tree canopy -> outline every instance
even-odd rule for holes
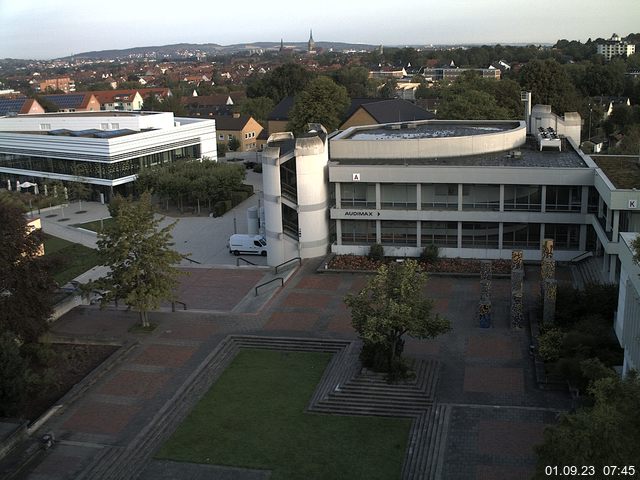
[[[561,115],[567,112],[578,110],[578,99],[575,87],[565,69],[557,62],[553,60],[538,60],[536,59],[529,62],[522,67],[520,74],[520,83],[523,88],[532,92],[532,100],[534,104],[542,104],[551,105],[553,111]]]
[[[112,301],[122,300],[135,311],[139,312],[142,325],[149,326],[147,313],[159,307],[162,301],[172,300],[180,272],[176,266],[181,260],[182,256],[173,249],[171,232],[176,223],[160,228],[161,218],[155,218],[149,193],[144,193],[138,202],[128,199],[119,201],[113,210],[115,221],[98,234],[98,249],[103,265],[109,267],[109,272],[105,277],[89,283],[87,288],[103,291],[101,302],[103,306]]]
[[[320,123],[330,132],[338,128],[345,112],[350,103],[345,87],[338,85],[331,79],[323,76],[312,80],[309,84],[296,98],[290,114],[290,119],[288,128],[297,134],[306,132],[307,123]]]
[[[345,298],[345,303],[351,310],[353,327],[364,342],[362,358],[364,365],[374,368],[383,368],[392,375],[397,374],[402,365],[403,336],[407,334],[419,339],[434,338],[451,330],[450,322],[433,311],[433,302],[424,295],[425,283],[427,279],[426,273],[420,270],[418,262],[410,259],[399,264],[395,263],[382,266],[361,292],[355,295],[351,294]]]
[[[0,252],[0,332],[10,331],[25,343],[36,342],[38,338],[47,328],[47,321],[52,311],[51,294],[54,287],[54,282],[48,271],[46,260],[40,253],[44,235],[41,230],[31,230],[21,209],[8,201],[3,196],[0,200],[0,237],[2,241]]]
[[[312,72],[310,72],[300,65],[292,63],[287,63],[262,76],[255,76],[250,79],[247,86],[247,96],[251,98],[260,97],[268,97],[276,104],[286,97],[295,95],[302,91],[315,76]]]
[[[593,407],[579,409],[575,414],[564,414],[558,425],[545,429],[544,443],[537,448],[538,460],[536,479],[550,478],[543,472],[546,465],[593,465],[597,472],[602,472],[603,467],[613,465],[621,467],[628,465],[635,465],[636,471],[629,474],[634,477],[640,468],[634,461],[640,458],[640,417],[637,413],[640,409],[640,380],[636,372],[630,372],[626,378],[622,379],[611,371],[611,374],[594,381],[589,391],[594,401]]]

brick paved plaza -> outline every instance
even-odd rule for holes
[[[151,321],[159,325],[151,334],[135,334],[127,332],[137,321],[137,315],[122,308],[101,310],[93,306],[77,308],[53,325],[53,334],[82,341],[119,341],[124,345],[121,356],[89,386],[80,398],[67,405],[47,422],[46,428],[55,432],[60,442],[32,469],[31,478],[42,480],[74,479],[107,447],[124,448],[132,443],[227,335],[238,334],[345,339],[355,339],[349,312],[343,301],[344,296],[361,290],[369,277],[364,274],[314,273],[319,261],[310,261],[302,266],[269,301],[268,294],[256,310],[241,314],[233,313],[237,305],[254,297],[253,287],[265,277],[265,270],[222,268],[191,268],[179,291],[180,299],[188,304],[189,310],[172,313],[166,309],[151,314]],[[432,277],[424,292],[434,300],[434,310],[452,321],[453,331],[434,340],[406,339],[406,355],[440,362],[441,370],[435,394],[437,403],[450,406],[452,413],[445,427],[442,478],[454,480],[524,479],[530,474],[536,462],[532,447],[541,441],[544,426],[554,421],[557,412],[569,406],[564,396],[539,390],[534,383],[532,362],[528,354],[529,337],[526,330],[513,331],[509,328],[508,313],[509,279],[493,279],[493,327],[480,329],[474,315],[480,292],[478,278]],[[258,478],[259,472],[220,468],[220,478]],[[527,304],[532,304],[537,287],[534,274],[526,278]],[[160,469],[157,460],[148,464],[147,478]]]

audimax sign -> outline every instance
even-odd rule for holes
[[[354,211],[348,211],[344,212],[345,217],[346,216],[361,217],[369,217],[380,216],[380,212],[374,211],[363,211],[358,210]]]

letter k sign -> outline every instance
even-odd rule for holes
[[[637,200],[629,200],[628,203],[628,208],[633,208],[633,209],[637,208]]]

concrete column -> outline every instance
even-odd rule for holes
[[[457,245],[458,249],[461,249],[462,247],[462,222],[458,222],[458,226]]]
[[[419,249],[420,248],[422,247],[421,240],[421,222],[419,219],[416,223],[416,240],[417,238],[416,245]]]
[[[419,183],[417,184],[416,185],[416,198],[417,210],[420,211],[421,209],[421,184]]]
[[[342,238],[341,240],[342,234],[342,228],[341,221],[342,220],[338,219],[336,221],[336,241],[337,245],[342,245]]]
[[[610,255],[609,274],[609,275],[608,279],[609,283],[614,283],[616,282],[617,262],[617,255],[613,254],[614,255]]]
[[[463,202],[463,184],[458,184],[458,211],[462,211],[464,209],[462,208]]]
[[[376,183],[375,189],[376,195],[376,209],[379,210],[381,209],[381,187],[380,183]],[[379,240],[378,243],[380,243]]]
[[[607,208],[606,221],[606,226],[605,231],[608,232],[612,231],[612,210],[609,208]]]
[[[582,187],[581,208],[581,214],[587,214],[588,212],[588,200],[589,188],[588,186],[584,186]]]
[[[620,211],[618,210],[614,210],[613,213],[612,228],[613,232],[612,239],[613,243],[618,241],[619,228],[620,218]]]
[[[505,188],[504,184],[501,184],[499,188],[500,188],[499,193],[499,210],[500,212],[504,212],[505,194]]]
[[[542,223],[540,225],[540,242],[539,251],[542,247],[545,236],[545,225],[546,224]]]
[[[599,196],[598,199],[598,214],[597,214],[599,218],[603,216],[603,210],[604,202],[601,196]]]
[[[279,159],[280,153],[280,149],[276,147],[266,147],[262,155],[263,179],[264,215],[265,219],[265,235],[267,243],[267,265],[274,266],[283,262],[285,258],[282,218],[280,171],[280,164]]]
[[[584,251],[586,250],[587,230],[587,225],[580,225],[579,240],[579,250]]]
[[[381,244],[381,222],[380,220],[376,220],[376,243]]]
[[[339,209],[343,208],[341,206],[341,183],[337,182],[336,184],[335,182],[335,208]]]
[[[542,185],[541,190],[541,211],[542,213],[546,213],[546,193],[547,187],[546,185]],[[541,235],[541,238],[543,238],[543,235]]]
[[[503,248],[503,239],[504,227],[503,222],[500,222],[499,225],[499,239],[498,248],[501,252]]]

